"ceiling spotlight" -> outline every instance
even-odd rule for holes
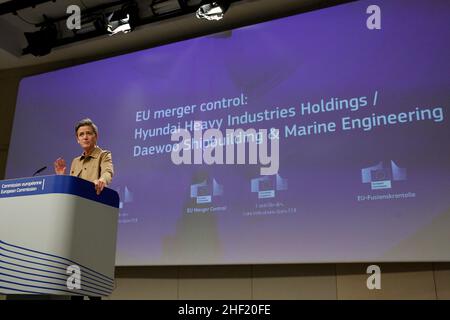
[[[109,35],[114,35],[120,33],[128,33],[132,31],[135,27],[139,18],[138,12],[138,8],[133,5],[131,6],[124,6],[121,10],[112,12],[107,18],[107,31],[111,34]]]
[[[128,13],[123,19],[115,20],[117,21],[112,21],[112,18],[114,14],[113,12],[108,18],[108,24],[107,31],[112,35],[114,35],[118,33],[127,33],[131,32],[131,27],[129,23],[130,17]]]
[[[204,4],[200,6],[196,13],[196,17],[200,19],[213,20],[217,21],[223,19],[224,14],[227,10],[228,9],[230,4],[229,3],[224,1],[220,2],[221,1],[216,1],[210,3]]]
[[[23,50],[23,54],[27,54],[29,53],[35,56],[44,56],[50,53],[56,42],[57,38],[57,27],[53,24],[49,24],[42,27],[39,31],[31,33],[32,32],[25,32],[24,34],[29,45]]]

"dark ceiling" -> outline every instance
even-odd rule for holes
[[[231,1],[230,7],[222,21],[212,21],[200,20],[195,17],[195,11],[202,0],[135,0],[139,10],[139,23],[133,32],[126,34],[111,36],[100,34],[77,38],[63,29],[68,15],[66,11],[69,5],[76,5],[80,7],[82,18],[91,12],[105,11],[113,9],[131,1],[127,0],[104,1],[106,0],[0,0],[0,70],[67,60],[86,58],[95,59],[133,51],[194,37],[217,32],[293,14],[318,9],[343,3],[350,0],[237,0]],[[29,45],[23,33],[39,31],[44,21],[54,23],[58,28],[58,36],[60,40],[51,53],[42,57],[36,57],[29,54],[23,54],[23,49]]]

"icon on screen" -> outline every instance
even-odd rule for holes
[[[373,190],[388,189],[392,188],[392,181],[401,181],[407,179],[407,172],[405,168],[399,167],[392,159],[390,162],[390,166],[386,167],[383,164],[383,162],[378,163],[377,165],[362,169],[361,172],[362,179],[362,183],[370,183],[372,191]]]
[[[134,198],[133,193],[129,190],[128,186],[126,186],[123,188],[120,186],[115,189],[118,192],[120,201],[119,204],[119,209],[124,209],[125,204],[133,202]]]
[[[287,179],[283,178],[278,174],[271,176],[265,176],[257,178],[251,180],[251,192],[257,193],[259,199],[274,198],[276,195],[276,191],[288,190],[288,186]]]
[[[212,185],[207,183],[207,179],[200,183],[191,185],[190,189],[191,191],[191,198],[195,198],[197,204],[211,203],[214,196],[223,196],[223,186],[218,183],[214,178],[212,181]]]

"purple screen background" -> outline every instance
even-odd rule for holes
[[[79,119],[90,117],[99,127],[99,146],[112,151],[116,174],[110,187],[118,191],[122,202],[118,238],[117,265],[224,264],[365,261],[450,261],[449,236],[450,218],[450,162],[448,105],[450,96],[450,5],[448,1],[397,0],[393,1],[360,1],[142,51],[26,78],[20,84],[6,174],[8,178],[28,176],[43,165],[52,166],[54,160],[61,156],[68,162],[80,153],[72,128]],[[257,193],[251,191],[251,180],[260,177],[260,165],[173,165],[169,153],[133,157],[134,147],[170,144],[170,134],[144,140],[135,139],[135,129],[150,129],[192,120],[212,120],[276,109],[295,108],[294,117],[237,126],[241,128],[280,128],[280,174],[288,183],[288,190],[276,190],[275,198],[259,199]],[[429,120],[377,127],[369,131],[358,129],[313,135],[284,137],[285,127],[334,121],[339,128],[342,117],[362,118],[367,116],[414,111],[416,107],[427,109],[442,107],[443,119],[439,122]],[[247,105],[178,117],[136,122],[136,112],[147,110],[152,111],[241,96],[246,96]],[[392,160],[407,171],[407,180],[393,181],[391,189],[371,190],[370,184],[361,182],[361,169]],[[356,111],[343,110],[301,115],[301,103],[326,101],[332,98],[347,99],[366,96],[369,105]],[[191,185],[206,181],[208,186],[198,190],[201,195],[211,190],[213,178],[223,187],[223,195],[214,196],[211,204],[197,205],[191,195]],[[376,3],[381,9],[381,30],[368,30],[366,7]],[[409,198],[357,201],[358,196],[395,194],[415,193]],[[212,208],[227,208],[218,212],[188,213],[188,208]],[[274,188],[274,176],[261,186],[262,190]],[[371,105],[376,91],[379,97],[376,106]]]

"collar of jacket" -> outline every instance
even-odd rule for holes
[[[80,158],[80,160],[82,160],[87,157],[98,158],[99,154],[100,156],[101,150],[98,146],[95,146],[94,150],[87,156],[84,155],[84,151]]]

